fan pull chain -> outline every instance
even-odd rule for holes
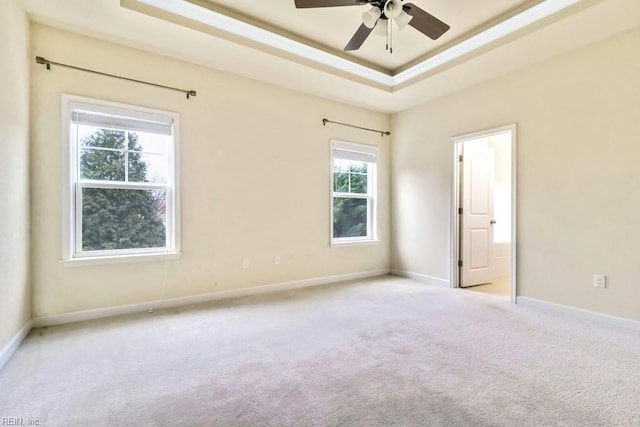
[[[393,30],[393,26],[392,21],[393,20],[389,19],[389,46],[390,54],[394,53],[393,52],[393,46],[392,48],[393,40],[392,34]]]
[[[389,32],[387,28],[386,37],[386,46],[385,50],[389,51]],[[388,19],[387,22],[387,26],[389,22],[389,20]]]

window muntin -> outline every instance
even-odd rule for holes
[[[332,142],[332,228],[331,233],[332,243],[344,243],[366,241],[375,240],[375,215],[376,207],[375,203],[376,171],[378,151],[375,147],[346,143]]]
[[[66,259],[149,254],[177,253],[176,137],[174,128],[178,116],[172,113],[154,112],[141,108],[92,100],[88,102],[71,100],[68,104],[69,136],[69,181],[69,246]]]

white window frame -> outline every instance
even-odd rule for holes
[[[63,262],[65,266],[73,266],[97,264],[163,260],[180,258],[180,235],[179,146],[179,113],[71,95],[63,94],[62,99],[63,183],[62,195],[63,203]],[[79,176],[78,142],[72,122],[72,111],[79,105],[90,108],[92,111],[116,114],[138,119],[171,123],[173,142],[168,149],[169,163],[167,184],[101,181],[82,182]],[[161,189],[166,190],[166,221],[167,225],[166,238],[166,246],[161,248],[149,248],[91,251],[82,251],[82,188],[92,188],[144,190]]]
[[[377,208],[377,189],[378,185],[377,180],[378,175],[379,151],[378,147],[374,146],[332,139],[330,143],[330,247],[373,244],[378,243]],[[367,235],[359,237],[334,237],[334,197],[341,197],[359,199],[367,199]],[[351,160],[366,161],[369,165],[367,176],[367,193],[350,193],[334,192],[334,162],[336,158],[346,158],[338,154],[340,151],[352,153],[353,157]]]

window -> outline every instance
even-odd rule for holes
[[[63,101],[66,138],[68,142],[68,173],[66,231],[65,260],[106,258],[107,259],[178,253],[178,198],[176,181],[177,125],[177,114],[65,95]]]
[[[378,152],[377,148],[369,146],[332,141],[332,244],[351,243],[370,241],[374,241],[376,237],[376,171]]]

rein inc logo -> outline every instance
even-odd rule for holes
[[[40,420],[36,418],[32,418],[28,417],[29,418],[19,417],[1,417],[1,426],[40,426]]]

